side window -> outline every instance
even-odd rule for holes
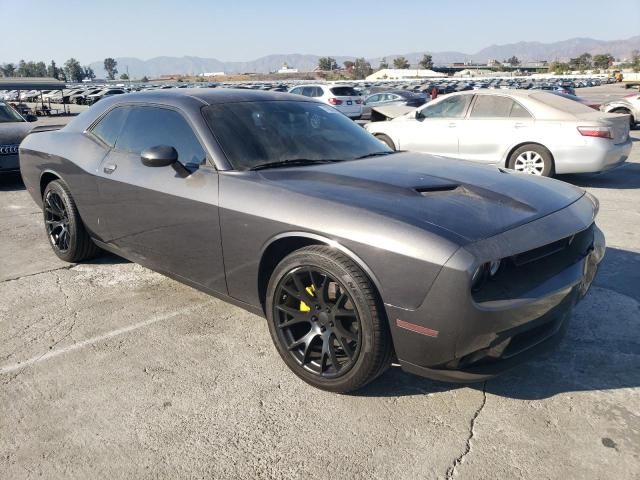
[[[462,118],[466,111],[472,95],[457,95],[455,96],[449,97],[437,103],[428,105],[420,111],[423,118]]]
[[[509,118],[512,108],[514,104],[513,100],[507,97],[488,95],[478,95],[469,118]]]
[[[380,99],[380,95],[378,94],[374,95],[373,95],[366,100],[367,105],[368,104],[377,103]]]
[[[91,133],[110,146],[114,147],[125,122],[129,109],[126,107],[117,107],[108,113],[95,125],[91,131]]]
[[[314,87],[303,87],[302,91],[302,95],[309,97],[312,97],[314,92]]]
[[[166,145],[174,147],[178,153],[178,160],[183,164],[202,164],[206,156],[204,151],[193,131],[184,118],[177,112],[169,109],[157,107],[131,107],[123,132],[116,144],[117,149],[139,154],[145,149],[153,146]]]
[[[302,88],[298,87],[290,91],[291,94],[295,94],[300,95],[302,94]]]
[[[518,102],[514,101],[513,104],[510,115],[511,118],[532,118],[532,115],[521,105]]]
[[[324,94],[324,92],[322,88],[320,87],[315,87],[315,92],[313,96],[316,97],[322,97]]]

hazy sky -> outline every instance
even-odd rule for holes
[[[72,56],[84,63],[103,59],[107,56],[149,58],[157,56],[195,56],[215,58],[225,61],[244,61],[275,53],[306,53],[324,55],[354,55],[372,57],[425,50],[475,52],[489,45],[525,41],[551,42],[576,37],[590,37],[605,40],[621,39],[640,34],[640,0],[617,0],[610,2],[599,0],[561,1],[555,0],[420,0],[375,1],[243,0],[212,1],[196,0],[0,0],[0,15],[3,19],[0,46],[0,63],[26,59],[62,62]]]

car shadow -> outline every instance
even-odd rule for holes
[[[392,367],[381,377],[353,395],[372,397],[388,397],[430,394],[463,388],[485,389],[492,394],[515,399],[532,400],[548,398],[563,393],[640,387],[640,295],[640,254],[615,248],[608,248],[595,280],[593,289],[575,309],[566,335],[557,349],[486,382],[463,385],[445,383],[422,378],[405,373],[398,367]]]
[[[108,252],[102,252],[99,256],[94,258],[90,260],[84,261],[80,264],[85,265],[115,265],[122,264],[131,263],[130,261],[124,258]]]
[[[617,168],[603,173],[583,174],[570,174],[558,175],[557,179],[567,182],[580,187],[604,188],[617,189],[633,189],[640,188],[640,163],[627,163]]]
[[[13,173],[7,174],[0,175],[0,191],[16,191],[25,190],[25,186],[22,179],[21,175],[18,173]]]

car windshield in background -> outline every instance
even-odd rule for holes
[[[204,115],[212,131],[233,167],[239,170],[246,170],[260,165],[303,160],[311,162],[352,160],[382,153],[391,153],[391,150],[341,113],[329,106],[313,102],[278,101],[215,104],[204,108]]]
[[[358,96],[358,93],[351,87],[334,87],[330,89],[331,93],[336,96]]]
[[[0,103],[0,123],[24,122],[24,120],[13,108],[6,104]]]

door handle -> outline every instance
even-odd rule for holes
[[[103,172],[107,174],[111,174],[112,173],[116,170],[117,166],[116,164],[108,164],[103,167]]]

